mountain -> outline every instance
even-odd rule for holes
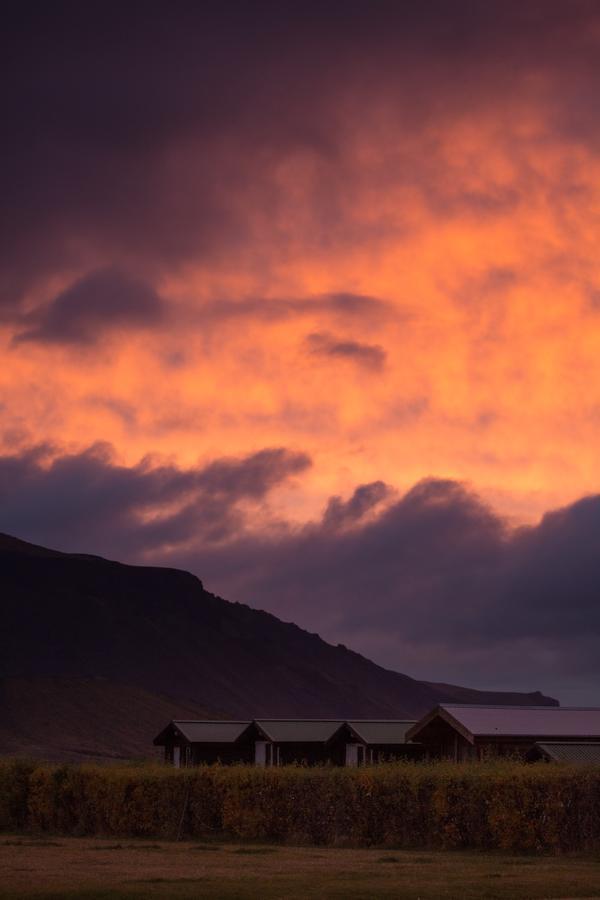
[[[87,678],[38,676],[0,678],[0,754],[40,757],[51,760],[98,760],[131,758],[156,755],[150,745],[157,730],[157,723],[166,723],[172,718],[217,718],[215,711],[198,705],[186,704],[153,694],[135,686],[113,682],[103,677]]]
[[[0,753],[26,753],[56,758],[150,755],[152,738],[171,717],[418,717],[439,701],[494,703],[557,704],[539,693],[509,695],[421,682],[381,667],[340,645],[336,646],[270,614],[224,600],[204,590],[200,579],[187,572],[166,568],[131,566],[88,555],[61,553],[32,545],[7,535],[0,535],[0,583],[3,635],[0,650]]]

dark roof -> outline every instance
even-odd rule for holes
[[[413,720],[348,720],[347,723],[364,744],[402,744],[406,743],[406,733],[410,727],[417,723]]]
[[[581,764],[595,764],[600,765],[600,742],[537,742],[533,749],[538,751],[543,757],[550,761]]]
[[[299,743],[308,742],[328,742],[333,736],[344,724],[344,720],[301,720],[261,719],[254,722],[268,739],[275,742],[295,742]]]
[[[234,743],[252,724],[251,720],[239,721],[226,721],[186,720],[173,720],[170,724],[155,740],[155,744],[160,741],[164,743],[164,738],[168,733],[175,734],[179,733],[191,743]]]
[[[260,720],[229,721],[175,720],[155,739],[154,744],[163,745],[167,737],[180,734],[191,743],[234,743],[253,723],[267,740],[279,743],[327,743],[345,725],[349,726],[358,740],[366,744],[406,744],[406,733],[410,726],[414,725],[414,720],[383,720],[301,719],[258,719]]]
[[[533,706],[513,706],[461,704],[443,704],[428,714],[409,730],[407,738],[418,740],[419,732],[437,716],[448,722],[468,739],[472,740],[476,737],[502,736],[507,737],[574,737],[600,737],[600,708]]]

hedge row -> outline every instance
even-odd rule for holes
[[[50,765],[13,761],[0,764],[0,830],[85,835],[205,839],[209,837],[325,845],[386,845],[401,848],[493,848],[517,851],[564,852],[600,849],[600,767],[573,767],[539,764],[530,767],[519,763],[453,764],[391,764],[362,769],[290,767],[263,769],[246,766],[213,766],[184,771],[158,765],[109,767],[94,765]]]

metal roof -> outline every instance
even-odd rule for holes
[[[348,724],[360,740],[367,744],[402,744],[406,742],[405,736],[408,729],[415,722],[404,720],[367,720],[279,719],[262,719],[238,721],[175,720],[156,738],[162,742],[165,736],[175,728],[191,743],[234,743],[250,725],[255,724],[269,741],[284,743],[327,743],[343,725]]]
[[[456,724],[473,737],[488,736],[555,738],[564,737],[600,737],[600,708],[533,706],[515,706],[456,704],[450,705],[442,704],[426,716],[411,729],[408,737],[418,739],[419,731],[434,718],[438,715],[447,720]]]
[[[307,742],[328,742],[344,723],[344,720],[277,720],[261,719],[254,722],[262,730],[268,739],[275,742],[296,742],[300,743]]]
[[[347,723],[350,727],[365,744],[402,744],[406,743],[406,733],[409,728],[415,724],[415,720],[348,720]]]
[[[173,720],[172,725],[191,743],[234,743],[252,723],[250,720],[244,721],[215,721],[193,720]]]
[[[600,765],[600,742],[539,742],[535,744],[534,749],[539,750],[543,756],[552,761],[559,762],[582,764],[595,764]]]

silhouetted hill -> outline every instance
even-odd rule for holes
[[[476,704],[483,703],[506,705],[559,705],[557,701],[552,701],[552,698],[545,697],[541,692],[537,691],[525,694],[521,692],[504,692],[484,691],[458,686],[452,684],[431,682],[421,682],[438,693],[452,696],[454,703]],[[481,700],[483,695],[485,699]]]
[[[196,705],[185,704],[153,694],[131,685],[112,682],[102,677],[88,678],[39,676],[0,679],[0,753],[38,757],[55,760],[130,758],[153,755],[152,740],[156,734],[157,721],[167,722],[172,718],[219,718],[219,712]]]
[[[0,582],[3,636],[0,658],[1,700],[0,753],[29,752],[38,755],[134,755],[151,753],[150,739],[170,717],[211,716],[417,717],[440,701],[464,701],[466,692],[471,702],[556,703],[538,693],[506,695],[424,683],[382,668],[344,647],[330,645],[318,637],[267,613],[224,600],[204,590],[200,580],[187,572],[165,568],[130,566],[87,555],[58,553],[0,534]]]

